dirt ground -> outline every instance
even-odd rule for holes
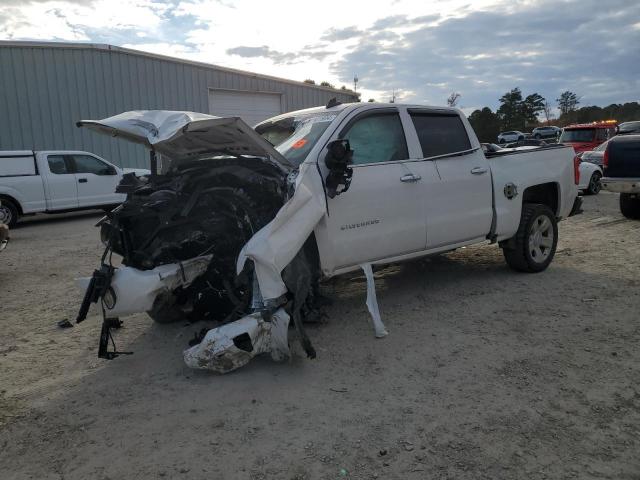
[[[12,240],[0,260],[0,479],[75,479],[170,478],[207,479],[507,479],[578,478],[640,479],[640,241],[640,223],[623,219],[617,207],[617,196],[606,192],[585,199],[585,213],[561,223],[558,251],[550,269],[540,274],[518,274],[508,269],[497,246],[470,247],[432,259],[377,270],[376,283],[381,311],[390,336],[375,340],[364,302],[366,285],[363,276],[333,279],[322,288],[334,301],[324,322],[308,328],[319,358],[308,361],[295,342],[293,361],[279,365],[264,357],[225,377],[186,368],[180,353],[202,324],[155,325],[143,315],[129,318],[115,337],[119,349],[136,352],[107,362],[96,357],[100,322],[95,309],[87,321],[71,329],[58,329],[56,322],[65,318],[73,320],[82,296],[72,279],[93,272],[102,249],[94,225],[98,212],[30,219],[12,232]]]

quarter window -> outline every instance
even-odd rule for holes
[[[342,138],[349,140],[353,153],[353,165],[385,162],[408,159],[408,150],[401,121],[397,113],[381,113],[367,116],[354,122],[342,136]]]
[[[68,174],[69,172],[63,155],[49,155],[47,158],[49,169],[53,174]]]
[[[422,149],[424,158],[466,151],[471,149],[469,138],[465,128],[461,120],[458,115],[442,114],[420,113],[412,112],[411,117],[417,132]],[[512,132],[506,132],[505,135],[514,133]]]

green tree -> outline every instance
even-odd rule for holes
[[[500,121],[500,125],[503,130],[514,130],[523,128],[524,122],[522,108],[522,91],[517,87],[502,96],[499,100],[501,104],[497,112]]]
[[[499,116],[487,107],[485,107],[481,110],[476,110],[472,112],[468,119],[476,134],[480,141],[486,143],[496,142],[498,133],[500,132],[500,128],[501,122]]]
[[[537,93],[534,93],[527,96],[521,104],[521,109],[524,122],[522,128],[526,129],[528,125],[538,125],[538,114],[545,111],[545,98]]]
[[[576,108],[579,103],[579,98],[574,92],[568,91],[564,91],[556,101],[558,105],[561,115],[566,115],[576,110]]]
[[[306,79],[302,82],[304,83],[311,84],[311,85],[315,85],[317,83],[312,79]]]
[[[320,86],[322,86],[330,88],[335,88],[334,85],[327,81],[322,81],[320,84]]]
[[[367,101],[372,103],[375,102],[375,99],[371,98]]]

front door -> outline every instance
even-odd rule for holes
[[[338,137],[349,140],[353,152],[353,177],[348,191],[328,201],[328,215],[322,220],[326,222],[326,230],[334,261],[331,267],[337,269],[418,251],[425,249],[426,227],[423,207],[424,183],[409,157],[403,126],[396,109],[366,111],[352,119],[340,133]]]
[[[121,196],[114,192],[120,180],[117,170],[111,165],[93,156],[84,154],[73,154],[71,156],[75,165],[75,174],[78,187],[78,198],[80,207],[96,205],[107,205],[121,202]]]

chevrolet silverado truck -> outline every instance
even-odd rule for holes
[[[625,135],[618,135],[609,140],[603,156],[603,176],[601,180],[602,188],[609,191],[620,193],[620,209],[623,216],[632,219],[640,219],[640,134],[627,134]]]
[[[108,207],[121,203],[125,199],[125,195],[115,193],[115,189],[125,173],[148,174],[148,169],[122,169],[91,153],[80,151],[0,151],[0,222],[14,227],[20,216],[42,212],[47,213],[56,213],[67,211]]]
[[[267,350],[278,332],[264,330],[291,316],[307,355],[316,356],[301,322],[318,310],[318,285],[322,279],[363,268],[414,259],[484,242],[500,245],[508,266],[522,272],[543,272],[552,261],[558,240],[557,222],[579,211],[581,199],[578,195],[578,163],[572,148],[560,144],[524,150],[506,149],[485,153],[467,119],[458,109],[412,105],[329,102],[327,106],[287,113],[264,121],[252,129],[238,118],[221,118],[193,112],[143,111],[128,112],[102,120],[83,120],[77,125],[142,144],[150,148],[151,176],[123,181],[118,190],[127,193],[127,200],[99,222],[105,250],[100,268],[82,284],[88,287],[77,321],[85,319],[90,302],[101,302],[104,313],[100,355],[111,359],[117,352],[105,353],[110,326],[119,326],[119,316],[146,311],[156,322],[211,319],[223,324],[194,339],[192,349],[212,335],[205,358],[191,353],[184,355],[188,365],[225,372],[247,362],[250,356]],[[120,266],[114,266],[109,260],[114,252],[123,258]],[[242,361],[229,360],[242,353]],[[387,332],[376,328],[378,337]]]

